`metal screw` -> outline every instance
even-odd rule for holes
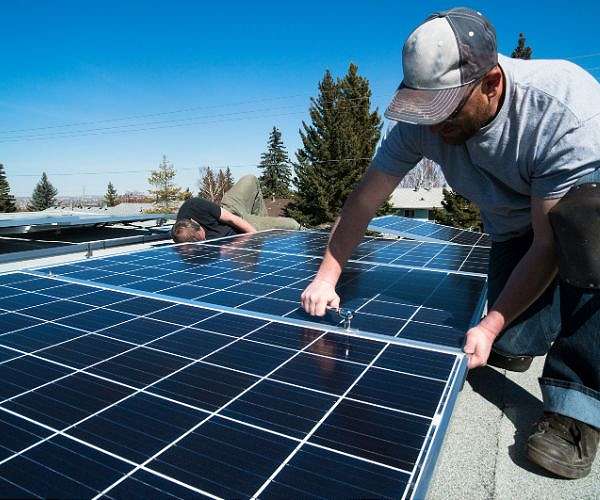
[[[340,308],[337,313],[343,318],[343,324],[344,328],[348,330],[351,326],[351,322],[354,316],[354,312],[348,309],[344,309]]]
[[[343,322],[343,327],[348,330],[351,326],[351,322],[354,316],[354,311],[353,311],[349,309],[341,308],[332,308],[328,307],[329,310],[333,310],[334,311],[342,318]]]

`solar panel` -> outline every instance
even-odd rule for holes
[[[458,244],[473,245],[487,247],[491,247],[491,240],[488,234],[458,229],[448,226],[441,225],[433,222],[393,215],[388,215],[374,218],[369,224],[369,229],[390,234],[396,234],[412,238],[421,239],[426,239],[430,241],[445,241]]]
[[[61,211],[55,212],[35,212],[8,214],[0,214],[0,234],[22,234],[31,232],[53,230],[64,228],[112,224],[147,221],[157,220],[158,221],[165,220],[171,217],[169,214],[144,214],[122,215],[100,214],[81,212],[65,212]]]
[[[351,261],[387,264],[402,266],[480,274],[487,274],[488,257],[489,249],[472,245],[459,245],[446,243],[366,237],[357,247],[351,257]],[[250,238],[243,236],[207,241],[207,245],[223,246],[266,252],[321,257],[325,250],[329,237],[329,233],[310,231],[291,231],[273,230],[259,233]]]
[[[275,497],[341,496],[422,498],[467,364],[459,350],[419,349],[400,337],[379,338],[324,325],[307,326],[289,318],[275,319],[222,306],[202,307],[183,299],[166,300],[162,296],[74,283],[69,278],[45,277],[29,273],[0,274],[0,436],[0,490],[5,496],[79,497],[189,497],[194,494],[212,497]],[[90,261],[90,267],[62,266],[73,273],[106,272],[107,266],[121,266],[129,272],[153,268],[134,265],[145,259],[158,270],[163,262],[174,274],[184,272],[200,277],[202,269],[181,268],[170,248]],[[198,262],[219,267],[250,262],[247,250],[224,261],[203,253],[187,253]],[[282,271],[280,255],[259,264]],[[446,274],[416,270],[420,273],[440,275],[447,280]]]
[[[300,307],[299,300],[301,293],[317,271],[321,259],[315,257],[264,252],[237,246],[240,240],[235,239],[220,246],[188,244],[143,251],[125,255],[82,261],[71,264],[42,269],[38,272],[92,282],[117,290],[121,288],[171,299],[176,298],[250,311],[256,314],[273,315],[325,325],[338,325],[342,320],[336,313],[330,312],[322,319],[308,316]],[[346,266],[337,288],[342,306],[356,311],[352,327],[373,333],[459,348],[481,298],[486,282],[483,276],[426,270],[355,261]],[[243,241],[265,241],[260,234]]]

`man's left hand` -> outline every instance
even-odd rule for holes
[[[463,350],[468,356],[468,368],[470,369],[485,366],[491,351],[492,345],[496,337],[495,333],[488,329],[480,323],[476,326],[468,330],[466,337],[466,342]]]

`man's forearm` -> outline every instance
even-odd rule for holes
[[[339,218],[334,225],[323,260],[315,279],[326,281],[335,286],[344,265],[362,238],[369,222],[383,202],[387,199],[402,178],[385,173],[377,169],[370,168],[359,184],[347,199]]]
[[[238,232],[243,234],[252,233],[256,232],[256,229],[249,222],[238,216],[233,216],[231,222],[228,223],[233,226]]]
[[[256,229],[248,222],[243,219],[240,220],[242,221],[238,223],[238,230],[239,230],[243,233],[252,233],[256,232]]]
[[[557,269],[557,259],[553,248],[549,246],[540,248],[532,246],[516,266],[500,295],[480,324],[494,334],[497,335],[531,305],[545,290],[555,277]]]
[[[335,285],[338,280],[344,266],[352,253],[363,237],[369,222],[374,215],[373,211],[359,205],[349,203],[344,209],[334,225],[326,251],[322,263],[315,278],[330,282]]]

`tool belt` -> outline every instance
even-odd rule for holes
[[[600,183],[596,182],[574,185],[569,191],[549,212],[549,216],[558,250],[559,260],[559,275],[562,280],[571,285],[579,288],[600,290]]]

